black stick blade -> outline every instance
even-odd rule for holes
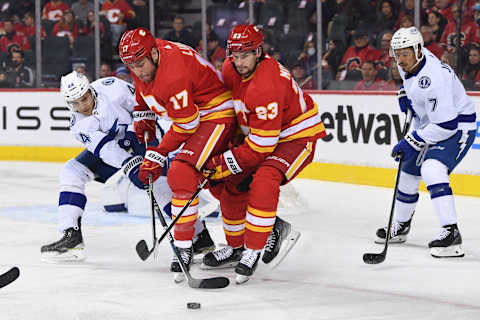
[[[380,254],[372,253],[366,253],[363,255],[363,259],[364,263],[369,264],[377,264],[382,263],[385,259],[386,258],[385,254],[381,253]]]
[[[209,289],[219,289],[224,288],[228,286],[230,282],[228,278],[224,277],[213,277],[215,278],[201,279],[192,279],[194,278],[189,279],[188,283],[190,287],[194,288]]]
[[[19,268],[17,267],[13,267],[8,271],[1,275],[0,276],[0,288],[6,286],[14,281],[19,277],[20,273]]]
[[[145,240],[142,240],[138,242],[136,246],[136,251],[141,260],[145,261],[150,255],[151,253],[149,250]]]

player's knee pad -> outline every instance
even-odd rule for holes
[[[419,195],[418,191],[419,189],[419,184],[421,180],[421,176],[417,176],[406,173],[402,171],[400,177],[398,189],[396,196],[396,199],[402,202],[409,203],[414,203],[418,201]]]
[[[167,177],[168,183],[171,189],[173,194],[177,194],[181,193],[188,194],[193,194],[197,190],[198,186],[198,171],[189,164],[179,160],[177,160],[172,162],[171,166],[168,171]]]
[[[61,171],[60,176],[60,187],[61,191],[68,191],[73,192],[84,193],[84,188],[86,183],[94,178],[94,175],[91,170],[76,160],[75,159],[71,159],[66,162]]]
[[[448,168],[444,164],[439,161],[435,159],[428,159],[423,162],[421,169],[421,174],[426,186],[434,185],[441,183],[445,184],[445,183],[449,184]]]

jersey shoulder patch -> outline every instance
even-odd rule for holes
[[[421,76],[418,80],[418,86],[423,89],[430,87],[431,83],[431,78],[425,75],[423,76]]]
[[[113,84],[115,82],[115,78],[114,77],[110,77],[108,78],[107,78],[103,80],[102,81],[101,83],[105,86],[109,86]]]

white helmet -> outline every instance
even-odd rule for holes
[[[416,27],[411,27],[407,28],[401,28],[395,32],[391,40],[390,45],[390,56],[397,60],[397,58],[395,50],[400,49],[412,47],[414,51],[417,63],[418,64],[423,58],[423,49],[424,43],[423,38],[421,34]],[[420,55],[418,52],[420,47]]]
[[[86,94],[88,90],[91,90],[90,83],[86,76],[74,70],[73,72],[61,77],[61,83],[60,90],[66,102],[70,109],[75,110],[71,102],[76,100],[80,98]],[[92,96],[95,101],[95,96],[92,91]]]

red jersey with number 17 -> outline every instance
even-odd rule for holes
[[[245,137],[244,143],[232,151],[239,164],[242,168],[255,166],[273,152],[277,144],[295,140],[307,141],[313,141],[326,136],[325,129],[318,112],[318,108],[309,95],[304,93],[293,78],[287,69],[267,54],[264,59],[259,62],[255,71],[252,75],[244,79],[237,73],[231,60],[227,58],[222,69],[224,80],[227,88],[231,89],[238,123]]]
[[[235,113],[231,97],[231,93],[225,86],[221,76],[210,63],[191,48],[185,45],[156,38],[156,44],[159,51],[159,60],[155,77],[151,83],[145,83],[132,73],[136,92],[136,99],[140,106],[148,107],[159,116],[169,119],[174,123],[162,140],[159,146],[160,151],[167,153],[175,150],[195,132],[203,121],[212,121],[216,123],[235,123]]]

